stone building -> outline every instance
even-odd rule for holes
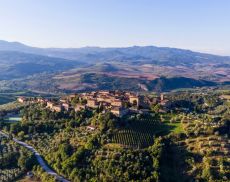
[[[61,112],[63,109],[64,108],[60,105],[54,105],[52,108],[53,111],[57,112]]]
[[[75,111],[76,112],[77,112],[83,109],[86,109],[86,105],[78,104],[77,104],[74,109]]]
[[[26,98],[24,97],[20,97],[16,100],[21,103],[25,103],[26,102]]]
[[[129,95],[129,101],[132,105],[136,105],[138,107],[140,104],[140,100],[139,96],[135,95],[131,95],[130,97]]]
[[[96,99],[88,99],[87,102],[87,106],[91,108],[97,108],[98,107],[98,103]]]
[[[121,117],[127,114],[128,112],[128,110],[124,108],[120,107],[112,107],[111,109],[111,113],[112,113],[118,117]]]
[[[111,104],[113,106],[123,107],[124,106],[124,102],[123,101],[119,99],[116,99],[112,101]]]

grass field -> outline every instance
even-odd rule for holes
[[[173,134],[183,133],[184,131],[181,123],[179,122],[172,123],[168,122],[164,122],[162,128],[164,130],[168,133],[175,133]]]

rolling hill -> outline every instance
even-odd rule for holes
[[[43,91],[52,90],[67,91],[101,89],[112,89],[116,88],[125,89],[137,90],[141,87],[141,90],[168,90],[183,87],[189,88],[199,86],[210,86],[230,82],[230,57],[207,54],[180,49],[164,47],[148,46],[141,47],[137,46],[122,48],[106,48],[94,47],[72,48],[40,48],[32,47],[16,42],[0,41],[0,81],[0,85],[13,87],[30,89],[39,88]]]
[[[156,63],[160,63],[168,65],[177,64],[185,64],[192,65],[196,63],[217,63],[221,64],[226,63],[228,64],[230,60],[230,57],[224,56],[220,56],[203,53],[195,52],[188,50],[173,48],[166,47],[146,46],[141,47],[137,46],[121,48],[106,48],[94,47],[72,48],[38,48],[32,47],[22,44],[18,42],[14,42],[0,41],[0,51],[13,51],[29,53],[49,56],[52,57],[57,57],[61,58],[88,62],[120,61],[141,62]]]
[[[9,51],[0,51],[0,79],[3,80],[7,80],[17,78],[21,78],[30,75],[47,72],[48,73],[52,73],[70,69],[74,67],[77,67],[84,64],[76,61],[72,61],[61,58],[50,57],[46,56],[32,54],[28,53]]]

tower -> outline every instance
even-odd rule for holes
[[[164,99],[164,94],[162,92],[160,96],[161,100],[162,102]]]

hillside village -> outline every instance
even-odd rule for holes
[[[128,177],[126,181],[149,179],[153,176],[151,172],[146,171],[142,174],[141,172],[146,164],[150,171],[156,171],[157,176],[163,179],[161,181],[170,181],[165,169],[171,171],[171,164],[178,164],[176,171],[181,170],[189,176],[176,176],[172,179],[184,179],[180,181],[188,181],[189,177],[202,181],[209,181],[202,179],[212,179],[210,181],[216,181],[222,179],[227,182],[229,178],[229,131],[230,91],[218,91],[207,89],[209,90],[185,91],[173,92],[161,94],[149,93],[138,93],[123,91],[100,91],[72,94],[55,97],[46,96],[42,97],[30,96],[18,97],[17,102],[12,102],[17,106],[14,112],[20,111],[21,122],[3,122],[0,126],[3,131],[28,144],[36,149],[46,161],[57,173],[74,182],[74,177],[71,176],[71,171],[81,168],[84,173],[73,174],[84,180],[88,171],[92,173],[86,180],[98,175],[97,171],[100,170],[100,175],[104,175],[104,171],[115,176],[116,174],[110,171],[115,169],[120,171],[119,182],[123,177],[123,172],[140,171],[141,177],[132,176]],[[32,170],[35,176],[41,176],[38,170]],[[157,168],[160,160],[164,160],[164,164]],[[168,166],[163,165],[169,161],[173,161]],[[115,161],[113,166],[109,165],[111,160]],[[156,166],[151,168],[154,164],[150,161],[156,161]],[[131,166],[139,166],[138,170]],[[124,165],[124,159],[129,162]],[[72,161],[79,161],[73,164]],[[57,165],[61,163],[60,167]]]
[[[117,116],[117,117],[121,117],[129,113],[141,113],[148,112],[150,104],[160,104],[164,107],[169,101],[163,97],[165,96],[162,94],[156,98],[150,98],[146,96],[130,92],[120,91],[93,91],[95,92],[81,93],[77,94],[73,94],[66,96],[61,97],[59,100],[54,100],[42,98],[32,98],[20,97],[16,100],[21,103],[38,103],[42,104],[51,110],[57,112],[67,111],[68,112],[72,110],[76,112],[86,108],[93,109],[100,109],[101,112],[110,112]],[[165,112],[165,110],[161,110],[161,112]]]

